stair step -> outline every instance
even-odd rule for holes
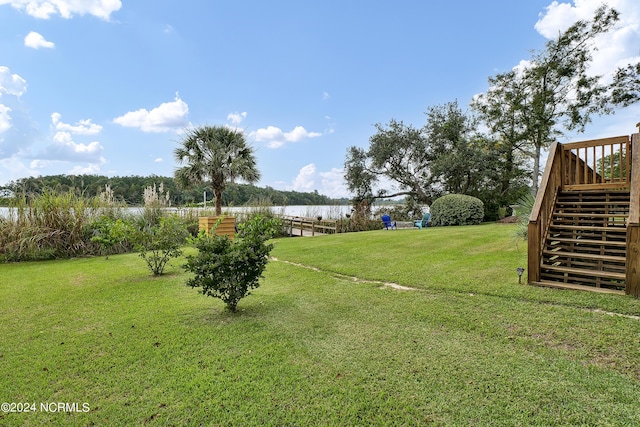
[[[584,260],[588,259],[585,257],[581,257],[581,255],[592,255],[598,257],[603,255],[602,248],[596,247],[573,246],[553,245],[545,245],[544,250],[552,252],[559,251],[574,254],[576,260],[580,259]],[[607,248],[604,252],[604,256],[624,258],[626,263],[626,248]],[[603,260],[603,262],[618,262],[614,260]],[[546,254],[550,257],[554,255]]]
[[[558,195],[558,199],[564,201],[568,200],[572,200],[581,202],[592,201],[596,200],[599,201],[608,201],[629,200],[629,191],[621,191],[608,193],[594,192],[577,192],[573,191],[571,192],[560,192]]]
[[[629,206],[630,204],[629,197],[626,197],[626,199],[616,200],[610,200],[590,201],[570,200],[558,198],[556,205],[568,205],[591,206],[599,207],[602,206]]]
[[[581,230],[590,231],[626,233],[626,226],[593,226],[579,225],[575,225],[557,224],[553,223],[550,225],[550,229],[576,230]]]
[[[625,273],[619,273],[615,272],[584,269],[573,268],[561,266],[545,265],[541,265],[542,270],[550,270],[562,273],[577,275],[585,275],[602,278],[615,280],[619,280],[623,281],[627,278]]]
[[[616,289],[604,288],[584,285],[565,283],[554,282],[552,281],[541,280],[536,282],[530,282],[530,284],[538,286],[549,287],[561,289],[575,290],[588,291],[593,291],[603,293],[624,294],[624,291]]]
[[[592,231],[617,231],[622,233],[626,232],[626,224],[621,220],[615,221],[599,220],[585,217],[579,220],[572,220],[568,218],[554,218],[550,226],[568,226],[579,227],[579,229],[584,229]],[[592,227],[603,227],[614,228],[614,230],[609,230],[595,229]]]
[[[556,237],[552,237],[547,240],[550,241],[557,241],[565,243],[570,243],[586,245],[601,245],[622,247],[626,247],[626,241],[597,240],[585,239],[572,238]]]
[[[613,217],[620,218],[627,218],[629,213],[620,213],[616,212],[604,213],[594,213],[588,212],[590,213],[580,212],[571,213],[561,212],[554,212],[552,216],[556,217],[575,218],[575,217],[582,218],[609,218]]]
[[[626,263],[626,257],[624,256],[604,255],[584,253],[574,252],[568,252],[564,251],[544,250],[542,254],[553,256],[568,258],[584,259],[620,263]]]
[[[556,204],[565,205],[588,206],[608,206],[615,205],[628,206],[630,198],[628,195],[624,197],[606,198],[596,198],[592,197],[588,198],[570,198],[559,196],[557,200],[556,199]]]
[[[601,196],[599,197],[607,196],[611,197],[612,196],[628,196],[629,192],[628,190],[585,190],[583,191],[565,191],[559,192],[560,195],[567,196],[581,197],[594,196]]]

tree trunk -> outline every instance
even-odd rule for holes
[[[222,214],[222,191],[218,190],[214,190],[215,202],[216,215],[219,216]]]
[[[513,177],[514,173],[514,156],[513,149],[508,149],[506,153],[505,160],[505,164],[502,175],[501,190],[501,196],[507,195],[511,186],[511,181]]]
[[[540,164],[541,148],[541,144],[537,142],[535,149],[534,163],[532,176],[533,186],[533,190],[535,196],[538,191],[539,180],[540,172]]]

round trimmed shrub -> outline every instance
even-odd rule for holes
[[[432,225],[437,226],[471,225],[480,224],[484,217],[484,204],[480,199],[467,195],[451,194],[439,198],[433,202],[430,208]]]

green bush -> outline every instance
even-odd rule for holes
[[[433,202],[430,208],[432,225],[437,226],[468,225],[480,224],[484,217],[484,204],[480,199],[467,195],[451,194],[439,198]]]
[[[273,237],[282,237],[288,235],[288,227],[285,221],[283,221],[278,217],[284,215],[284,208],[281,208],[279,213],[273,211],[272,204],[269,199],[261,199],[257,201],[255,206],[251,206],[241,212],[233,214],[239,227],[243,223],[251,220],[256,217],[260,217],[270,222],[270,223],[273,228]]]
[[[273,236],[275,231],[276,221],[259,216],[255,216],[238,225],[238,233],[233,241],[226,236],[200,234],[195,245],[199,252],[196,256],[188,256],[184,269],[196,275],[187,281],[187,285],[196,288],[203,288],[199,291],[204,295],[221,299],[230,311],[236,311],[238,302],[243,298],[250,294],[250,290],[259,287],[259,281],[268,261],[268,256],[274,245],[265,243]]]
[[[111,253],[114,253],[114,246],[121,244],[131,236],[133,229],[130,223],[121,218],[115,219],[106,215],[102,215],[90,225],[90,231],[92,235],[91,241],[100,245],[107,260]]]
[[[134,233],[135,248],[140,251],[140,255],[146,262],[149,268],[154,275],[159,275],[163,274],[164,268],[171,258],[175,258],[182,255],[181,247],[186,243],[186,239],[189,233],[182,220],[177,215],[169,215],[160,217],[157,225],[147,225]]]

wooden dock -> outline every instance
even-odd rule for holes
[[[279,215],[278,218],[282,220],[288,231],[289,236],[297,236],[308,237],[329,234],[333,234],[337,232],[337,220],[326,220],[315,218],[310,218],[297,216]]]

